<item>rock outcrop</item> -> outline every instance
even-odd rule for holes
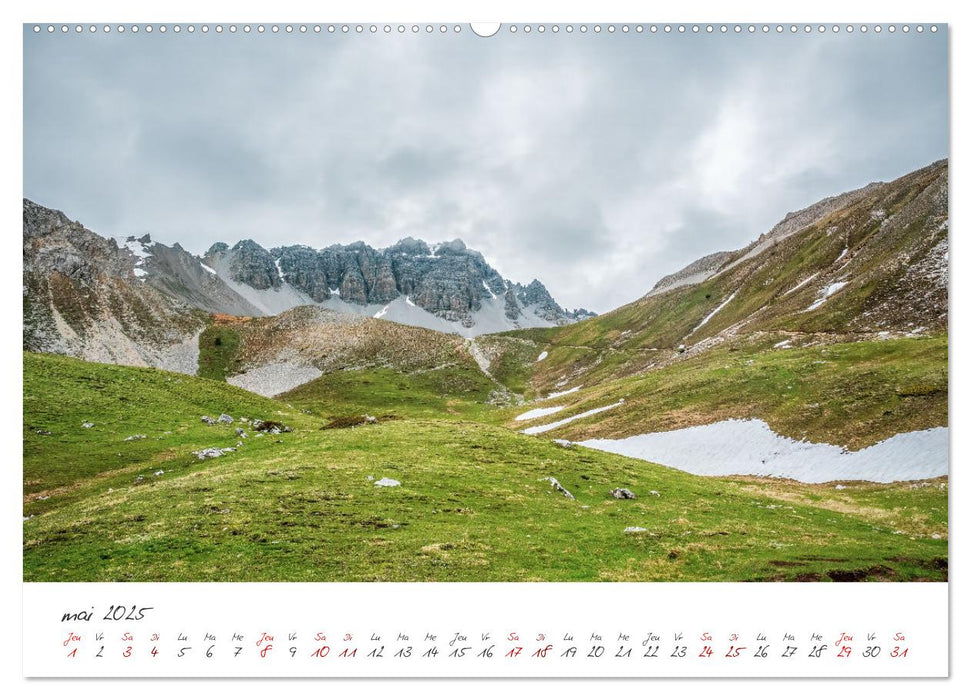
[[[140,366],[150,366],[192,373],[196,371],[198,348],[195,339],[204,325],[206,314],[146,283],[146,261],[151,254],[144,249],[148,239],[127,241],[121,248],[116,241],[101,237],[58,211],[52,210],[25,199],[23,203],[23,349],[31,351],[65,354],[88,360]]]
[[[408,237],[385,249],[376,249],[363,242],[329,246],[318,250],[305,246],[285,246],[267,250],[248,239],[231,246],[219,242],[209,249],[203,259],[206,264],[229,276],[229,282],[245,294],[245,287],[258,291],[276,290],[286,286],[293,291],[291,308],[301,300],[322,304],[335,298],[356,306],[385,305],[400,299],[441,319],[471,328],[477,324],[476,316],[486,303],[497,299],[506,317],[518,327],[537,325],[561,325],[596,315],[584,309],[569,311],[557,304],[545,286],[536,279],[526,286],[507,281],[487,263],[481,253],[469,248],[459,239],[431,246],[423,241]]]
[[[171,247],[151,241],[149,234],[139,238],[129,237],[124,241],[125,246],[139,245],[143,254],[138,270],[144,272],[140,276],[149,285],[196,308],[211,312],[245,316],[257,315],[261,312],[243,297],[228,287],[224,281],[210,268],[205,267],[196,256],[185,250],[177,243]]]

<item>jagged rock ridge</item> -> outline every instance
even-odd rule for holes
[[[309,303],[356,316],[373,317],[467,336],[515,328],[562,324],[591,314],[563,310],[538,280],[524,286],[505,281],[480,255],[457,240],[433,247],[410,237],[385,250],[377,250],[361,242],[316,250],[302,245],[266,250],[252,241],[214,245],[202,259],[177,244],[170,246],[154,242],[148,234],[114,239],[102,237],[57,211],[23,199],[23,349],[30,351],[59,353],[94,361],[163,368],[194,374],[198,363],[198,337],[211,312],[241,317],[272,315]]]
[[[423,241],[408,237],[385,249],[376,249],[363,242],[329,246],[318,250],[305,246],[284,246],[267,250],[251,240],[242,240],[231,247],[224,243],[214,244],[203,257],[204,263],[218,271],[235,290],[266,313],[276,313],[304,303],[314,303],[368,315],[374,315],[444,330],[454,330],[465,335],[541,325],[561,325],[595,315],[584,309],[570,311],[561,307],[538,279],[524,286],[504,279],[482,256],[458,239],[432,246]],[[425,311],[452,326],[440,328],[434,320],[423,321],[406,307]],[[367,307],[379,307],[375,313]],[[339,300],[343,305],[328,304]]]

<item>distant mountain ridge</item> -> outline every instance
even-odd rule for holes
[[[204,266],[196,256],[183,249],[179,243],[169,246],[151,241],[150,235],[146,234],[140,237],[130,236],[117,244],[134,256],[134,271],[136,276],[151,286],[195,308],[211,312],[243,316],[261,315],[261,311],[226,285],[219,276]]]
[[[468,337],[505,330],[563,325],[596,314],[562,309],[538,279],[525,286],[506,280],[477,253],[458,240],[433,246],[409,237],[381,251],[361,242],[316,250],[305,246],[285,246],[268,251],[251,240],[214,244],[204,256],[193,255],[177,243],[171,246],[152,241],[149,234],[115,239],[101,236],[60,212],[23,199],[23,349],[64,354],[95,361],[152,366],[195,373],[199,334],[212,313],[244,317],[272,316],[306,304],[347,314],[382,319]]]
[[[819,202],[789,215],[744,249],[707,255],[664,279],[640,299],[601,316],[561,308],[539,280],[523,286],[503,278],[482,256],[459,240],[432,245],[410,237],[382,250],[360,242],[317,249],[299,245],[266,249],[251,240],[215,244],[201,257],[143,236],[116,241],[99,236],[61,213],[24,200],[23,246],[24,348],[122,364],[145,364],[194,372],[199,334],[215,312],[235,316],[273,316],[304,305],[470,337],[517,329],[520,337],[507,339],[523,357],[506,363],[500,350],[490,351],[492,370],[538,364],[533,383],[537,390],[554,391],[570,380],[630,375],[696,355],[718,345],[770,334],[780,343],[946,333],[948,301],[948,163],[944,159],[887,183],[875,183]],[[497,345],[503,338],[495,335],[485,345]]]
[[[566,310],[559,305],[542,283],[535,279],[526,286],[506,280],[477,253],[458,239],[434,245],[409,237],[381,250],[360,242],[317,249],[300,245],[277,247],[268,250],[248,238],[230,246],[222,242],[214,244],[202,258],[232,289],[265,314],[275,314],[303,304],[317,304],[337,310],[378,317],[467,336],[520,328],[562,325],[596,315],[584,309]]]

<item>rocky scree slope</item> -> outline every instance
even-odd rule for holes
[[[145,283],[141,257],[132,250],[95,234],[58,211],[48,209],[25,199],[23,203],[23,348],[29,351],[65,354],[88,360],[138,366],[150,366],[194,374],[197,352],[196,338],[205,324],[206,314]]]
[[[216,317],[214,333],[206,333],[202,339],[204,344],[218,337],[225,338],[227,331],[232,334],[235,350],[225,362],[233,368],[226,381],[262,395],[275,396],[330,372],[379,368],[387,368],[403,373],[427,372],[452,367],[460,367],[480,373],[465,340],[453,334],[446,334],[428,329],[342,313],[314,306],[302,306],[271,317]]]
[[[177,243],[171,246],[151,241],[151,237],[147,234],[139,238],[129,237],[121,244],[136,253],[140,263],[135,272],[149,285],[196,308],[211,312],[242,316],[262,314],[260,310],[232,289],[210,268],[202,263],[198,257],[185,250]]]

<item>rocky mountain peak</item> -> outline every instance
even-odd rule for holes
[[[560,317],[571,315],[557,304],[545,286],[539,280],[535,279],[526,286],[515,285],[516,298],[520,305],[530,309],[542,318],[552,321]]]
[[[462,329],[475,327],[477,317],[489,309],[513,322],[512,326],[567,323],[577,318],[556,304],[546,287],[537,280],[524,287],[505,280],[482,256],[459,239],[430,245],[423,240],[408,236],[385,249],[377,249],[362,241],[316,249],[303,245],[280,246],[267,251],[251,240],[241,241],[231,248],[224,244],[215,244],[206,254],[206,262],[222,274],[245,296],[247,289],[281,293],[270,299],[263,299],[275,312],[301,303],[350,304],[349,311],[365,312],[366,307],[383,306],[402,298],[406,306],[419,308],[450,324],[457,323]]]
[[[235,244],[231,250],[233,254],[230,264],[230,271],[234,280],[247,285],[255,289],[262,290],[279,288],[282,284],[281,274],[278,270],[274,259],[268,251],[251,239],[245,239]]]
[[[400,240],[385,250],[392,255],[431,256],[431,250],[426,242],[422,240],[409,237],[407,237]]]
[[[440,243],[435,246],[434,250],[434,254],[439,256],[446,255],[461,255],[469,252],[467,246],[461,239],[456,238],[455,240]]]
[[[23,203],[23,234],[25,238],[43,237],[51,234],[56,231],[60,232],[72,227],[83,228],[80,222],[73,222],[61,211],[49,209],[24,198]]]
[[[539,280],[534,278],[530,283],[523,288],[523,298],[528,303],[535,303],[552,301],[552,297],[545,286]]]
[[[204,261],[211,262],[218,256],[224,254],[229,250],[229,246],[224,242],[216,242],[209,248],[203,256]]]

